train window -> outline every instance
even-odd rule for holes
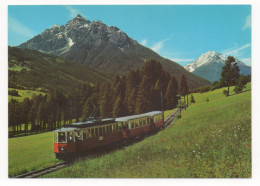
[[[96,138],[99,134],[98,133],[98,128],[95,128],[94,135]]]
[[[73,133],[71,132],[67,132],[67,140],[68,142],[72,142],[73,140]]]
[[[134,123],[134,122],[129,123],[131,124],[131,129],[134,128],[135,128]]]
[[[107,127],[106,131],[107,129],[107,134],[113,133],[112,132],[112,125],[107,126]]]
[[[138,127],[139,127],[138,122],[139,121],[135,120],[135,128]]]
[[[86,130],[83,130],[83,140],[87,139],[87,135]]]
[[[66,132],[58,132],[58,142],[61,143],[65,143],[66,142],[65,133]]]
[[[112,125],[112,132],[115,132],[115,125]]]
[[[92,137],[91,134],[91,129],[87,129],[86,131],[87,135],[87,138],[91,138]]]
[[[102,127],[99,127],[99,136],[102,136],[103,134]]]
[[[118,124],[119,128],[119,131],[123,130],[122,129],[122,123],[120,123]]]
[[[118,124],[116,124],[115,126],[115,130],[117,133],[118,129]]]
[[[75,134],[75,140],[82,140],[82,131],[76,131]]]
[[[92,137],[96,136],[94,134],[95,132],[93,127],[91,130],[91,137]]]

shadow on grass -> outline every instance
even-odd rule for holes
[[[242,91],[239,93],[230,94],[229,96],[232,96],[244,93],[250,91],[251,91],[251,89],[249,90]]]

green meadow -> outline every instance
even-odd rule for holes
[[[24,100],[23,99],[27,97],[30,98],[34,95],[33,94],[37,95],[41,94],[43,95],[47,94],[39,91],[27,90],[16,89],[12,88],[8,88],[9,92],[11,90],[15,90],[19,92],[17,93],[21,96],[16,97],[18,96],[14,96],[8,95],[8,101],[11,101],[9,100],[14,99],[20,102]]]
[[[223,94],[223,88],[203,94],[199,93],[194,95],[196,103],[192,104],[187,110],[183,111],[181,119],[177,119],[172,126],[146,139],[127,148],[118,150],[104,155],[93,155],[79,160],[69,167],[45,176],[49,178],[88,178],[86,177],[95,178],[250,178],[252,169],[251,160],[251,84],[248,84],[245,92],[238,94],[231,92],[232,96],[226,97]]]
[[[220,89],[201,94],[202,93],[193,94],[196,102],[189,106],[186,110],[182,112],[182,117],[175,120],[172,126],[163,130],[152,136],[146,138],[142,141],[134,144],[126,148],[119,149],[106,154],[92,154],[78,160],[68,167],[59,171],[43,176],[50,178],[147,178],[251,178],[251,162],[251,84],[248,84],[245,92],[238,94],[231,93],[231,97],[225,97],[222,93],[224,89]],[[39,169],[54,164],[59,161],[55,159],[53,151],[53,134],[50,132],[41,134],[9,139],[9,175],[10,177],[23,173]],[[174,111],[165,112],[165,118]]]
[[[9,173],[9,177],[13,177],[20,174],[29,172],[53,165],[59,161],[55,157],[53,143],[53,134],[54,133],[50,132],[45,133],[15,138],[9,138],[8,143],[8,147]],[[165,118],[169,116],[175,109],[173,110],[169,110],[165,112]]]
[[[53,151],[53,132],[44,133],[40,134],[14,138],[9,138],[8,143],[8,157],[9,177],[13,177],[19,174],[29,172],[43,168],[54,164],[58,162],[55,158]]]

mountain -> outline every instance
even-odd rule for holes
[[[212,82],[219,80],[221,76],[222,67],[224,66],[228,56],[223,55],[214,51],[209,51],[209,52],[202,54],[196,61],[185,66],[184,68],[190,72],[191,72],[196,75],[208,80]],[[247,75],[251,74],[251,67],[246,65],[241,61],[236,58],[235,58],[238,65],[240,69],[240,73],[244,75]]]
[[[119,74],[126,74],[132,69],[138,68],[142,66],[142,64],[152,58],[160,62],[163,66],[167,70],[176,77],[179,82],[182,73],[187,77],[189,88],[193,89],[194,88],[207,85],[211,85],[211,83],[206,80],[188,72],[180,65],[168,59],[163,58],[153,51],[152,50],[141,45],[136,41],[129,37],[128,35],[118,28],[113,26],[108,26],[100,21],[90,21],[79,15],[78,15],[64,26],[55,25],[48,29],[47,29],[40,34],[17,47],[23,48],[27,48],[43,52],[60,56],[68,60],[85,65],[89,67],[112,75]]]
[[[89,83],[94,85],[103,83],[105,81],[110,81],[110,78],[106,75],[90,68],[76,63],[73,63],[69,61],[56,56],[29,49],[22,49],[14,47],[8,47],[8,78],[9,88],[31,89],[29,90],[38,89],[48,90],[51,89],[59,89],[64,91],[73,89],[79,87],[83,83]]]

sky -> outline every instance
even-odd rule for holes
[[[213,50],[222,54],[235,56],[246,64],[251,66],[251,5],[81,5],[77,6],[63,5],[8,5],[8,45],[12,46],[16,46],[28,40],[54,25],[64,25],[79,14],[91,21],[95,21],[100,20],[108,26],[115,26],[119,28],[123,31],[130,37],[136,40],[141,44],[153,50],[162,56],[183,65],[193,62],[202,54],[207,52]]]

